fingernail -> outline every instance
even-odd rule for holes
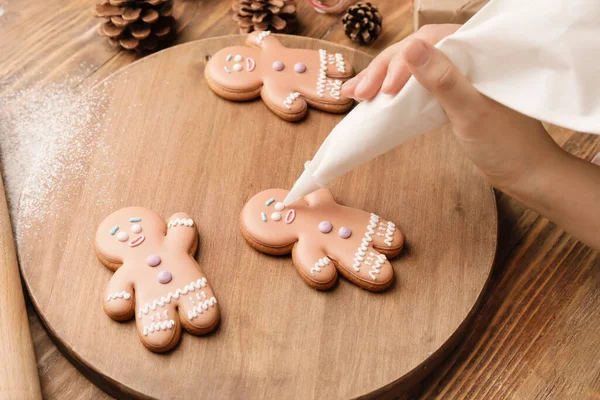
[[[417,67],[423,66],[430,58],[430,49],[424,45],[421,41],[415,40],[407,47],[405,55],[406,62],[411,65]]]
[[[357,81],[358,76],[356,76],[352,78],[343,83],[342,88],[344,87],[348,87],[350,86]]]
[[[365,75],[361,80],[357,86],[355,90],[355,95],[359,94],[361,92],[367,88],[369,79],[368,80],[368,75]],[[356,96],[357,100],[360,96]]]
[[[392,84],[393,80],[394,80],[392,72],[388,72],[383,82],[381,89],[382,92],[387,92]]]

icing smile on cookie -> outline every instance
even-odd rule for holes
[[[134,239],[133,239],[127,244],[131,247],[135,247],[143,243],[145,239],[145,237],[144,235],[140,235]]]
[[[249,72],[253,71],[255,68],[256,64],[253,58],[247,57],[246,60],[246,70]]]

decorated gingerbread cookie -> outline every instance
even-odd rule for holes
[[[394,271],[387,257],[396,257],[401,252],[404,242],[404,237],[394,223],[387,221],[372,213],[339,205],[327,189],[321,189],[288,206],[284,206],[282,202],[288,192],[281,189],[270,189],[257,194],[243,207],[240,217],[242,235],[251,246],[262,252],[273,255],[282,255],[292,253],[293,262],[300,276],[311,286],[320,290],[328,289],[335,284],[338,272],[357,285],[370,291],[383,291],[394,281]]]
[[[198,234],[194,222],[186,213],[175,213],[167,222],[152,210],[139,207],[129,207],[117,211],[107,217],[100,225],[96,233],[95,244],[96,255],[104,265],[115,272],[110,281],[103,296],[103,307],[107,315],[118,322],[136,317],[138,333],[143,344],[152,352],[166,352],[179,342],[182,327],[194,334],[204,334],[214,329],[219,321],[219,312],[215,295],[205,276],[193,256],[197,250]]]
[[[236,46],[224,48],[212,56],[205,69],[205,76],[210,87],[215,93],[229,100],[242,101],[253,99],[260,95],[265,103],[275,114],[288,121],[299,120],[305,116],[308,105],[328,112],[339,113],[348,110],[354,102],[341,94],[342,82],[353,75],[353,68],[344,59],[341,53],[331,53],[325,50],[289,49],[283,46],[278,39],[271,35],[269,31],[250,33],[245,41],[248,46]]]

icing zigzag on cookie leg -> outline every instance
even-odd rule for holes
[[[172,329],[175,324],[175,320],[167,320],[169,321],[155,322],[147,326],[144,326],[143,331],[143,336],[147,336],[150,333]]]
[[[287,109],[291,109],[294,102],[300,95],[300,93],[298,92],[291,92],[283,102]]]
[[[313,276],[315,275],[315,273],[321,272],[322,268],[326,266],[330,263],[330,259],[328,257],[324,257],[320,259],[314,264],[314,266],[310,271]]]
[[[197,304],[195,304],[191,311],[188,311],[188,319],[192,320],[197,317],[210,307],[214,306],[217,302],[217,300],[214,296],[209,299],[202,301]]]
[[[370,256],[376,257],[375,264],[371,264],[371,270],[369,271],[369,275],[375,282],[376,278],[376,275],[380,274],[379,270],[387,260],[386,256],[382,254],[378,254],[370,252]]]

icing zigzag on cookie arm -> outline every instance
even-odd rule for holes
[[[131,294],[125,291],[121,291],[121,292],[109,294],[106,299],[107,302],[110,302],[111,300],[120,299],[128,300],[131,298]]]

